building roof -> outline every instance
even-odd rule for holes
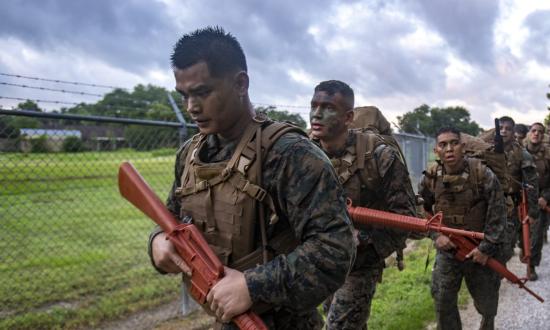
[[[75,136],[80,138],[82,135],[80,131],[78,130],[72,130],[50,129],[41,129],[27,128],[24,128],[20,129],[21,135],[25,135],[31,137],[44,135],[54,137],[62,137]]]

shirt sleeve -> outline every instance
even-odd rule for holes
[[[420,181],[418,193],[423,200],[423,207],[425,211],[431,213],[429,214],[434,214],[433,208],[435,201],[435,197],[434,193],[430,189],[430,182],[429,178],[425,174]],[[435,240],[439,234],[438,232],[434,231],[429,231],[428,236],[433,240]]]
[[[483,253],[490,256],[494,256],[498,250],[498,245],[503,242],[505,223],[507,215],[505,204],[504,195],[499,182],[495,174],[490,169],[486,168],[483,187],[487,205],[486,219],[484,229],[484,238],[477,248]]]
[[[305,138],[284,135],[274,146],[263,167],[269,170],[264,173],[264,182],[281,214],[287,219],[297,238],[301,242],[295,250],[287,255],[279,255],[266,264],[259,265],[244,272],[250,295],[254,303],[263,302],[292,310],[306,310],[314,308],[333,292],[342,285],[355,257],[355,245],[352,234],[352,226],[347,213],[342,188],[329,161],[322,151]]]
[[[379,197],[383,200],[388,212],[411,216],[416,216],[415,200],[414,193],[408,172],[405,166],[394,149],[385,145],[381,145],[375,149],[374,155],[381,180],[381,185],[378,191]],[[405,247],[405,242],[409,233],[407,231],[384,228],[375,228],[373,231],[373,244],[378,254],[383,257],[387,256],[397,249]],[[385,235],[376,235],[381,232]]]
[[[523,181],[529,185],[529,188],[527,189],[528,209],[528,214],[532,219],[537,219],[539,215],[538,198],[539,194],[538,179],[536,168],[533,158],[524,148],[522,151],[522,157],[521,168]]]

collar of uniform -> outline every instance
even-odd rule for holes
[[[537,153],[541,149],[543,144],[542,142],[538,144],[534,144],[530,141],[528,141],[527,146],[528,151],[531,153]]]
[[[226,140],[221,138],[215,134],[211,134],[206,137],[204,148],[201,150],[199,150],[199,159],[203,162],[215,162],[224,161],[230,159],[235,149],[239,139],[233,140]]]

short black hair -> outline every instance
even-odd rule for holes
[[[354,106],[354,93],[351,87],[347,84],[341,81],[337,80],[329,80],[327,81],[323,81],[315,87],[314,92],[325,92],[331,96],[337,93],[340,93],[348,103],[352,110]]]
[[[526,125],[524,124],[516,124],[514,127],[514,132],[525,135],[528,133],[528,129]]]
[[[196,30],[188,34],[183,35],[177,42],[174,47],[171,56],[171,64],[173,69],[185,69],[199,62],[203,61],[207,64],[210,74],[214,77],[221,77],[229,73],[233,73],[239,71],[247,71],[246,59],[243,51],[239,43],[235,37],[229,33],[226,33],[223,28],[217,26],[213,27],[209,26],[205,28]]]
[[[512,124],[512,128],[513,127],[515,126],[515,122],[511,117],[507,116],[503,116],[499,118],[499,122],[501,123],[506,122],[508,122]]]
[[[436,132],[435,137],[437,139],[439,135],[443,134],[444,133],[452,133],[457,135],[460,140],[461,131],[460,133],[460,130],[458,128],[450,126],[446,126],[441,128]]]

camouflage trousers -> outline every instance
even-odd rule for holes
[[[326,321],[326,330],[346,330],[367,329],[367,321],[370,314],[371,301],[375,293],[377,283],[381,278],[384,266],[384,262],[377,257],[373,258],[371,254],[367,253],[359,247],[354,267],[346,279],[345,283],[330,297],[323,303],[323,308],[327,316]]]
[[[438,329],[445,330],[455,330],[462,329],[461,321],[457,303],[459,291],[463,278],[473,299],[475,308],[485,319],[489,320],[494,319],[497,313],[500,283],[501,279],[499,275],[490,269],[481,265],[477,264],[470,260],[463,262],[458,261],[448,253],[438,251],[436,257],[434,268],[432,274],[432,284],[431,291],[435,306]],[[487,330],[493,329],[482,329]]]
[[[514,207],[511,217],[507,218],[505,242],[503,251],[503,258],[505,262],[508,262],[511,258],[514,252],[514,248],[517,246],[523,251],[523,240],[522,225],[517,212],[517,207]],[[531,264],[538,265],[541,257],[540,252],[534,252],[542,250],[542,243],[539,247],[539,237],[541,234],[539,227],[541,221],[539,216],[539,219],[534,219],[534,222],[530,226],[530,237],[529,235],[531,252]],[[510,244],[506,244],[509,240]]]
[[[505,229],[504,236],[504,248],[502,249],[502,253],[503,261],[508,262],[513,255],[515,246],[518,242],[518,238],[522,239],[521,234],[521,224],[518,218],[517,207],[514,206],[513,211],[508,213]]]
[[[541,210],[539,214],[539,217],[535,224],[532,225],[531,237],[532,241],[531,248],[531,266],[539,266],[542,257],[543,239],[544,230],[548,230],[547,224],[548,222],[548,213]]]

